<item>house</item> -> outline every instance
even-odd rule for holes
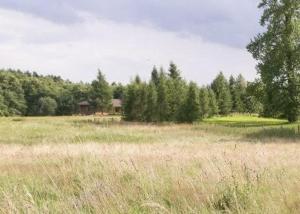
[[[79,103],[78,102],[79,109],[79,113],[82,115],[90,115],[94,113],[89,102],[87,101],[83,101]]]
[[[113,99],[112,102],[112,113],[115,114],[121,114],[122,112],[122,100],[120,99]]]
[[[83,101],[79,103],[78,102],[79,110],[79,114],[84,115],[88,115],[95,114],[97,112],[91,105],[88,101]],[[112,110],[108,113],[115,114],[121,114],[122,112],[122,100],[120,99],[112,99]]]

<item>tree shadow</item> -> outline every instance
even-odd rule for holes
[[[257,128],[262,127],[260,128],[268,127],[281,126],[289,124],[288,122],[284,121],[242,121],[244,122],[236,121],[220,121],[216,122],[209,122],[209,124],[214,124],[223,126],[227,127],[238,128]]]
[[[246,134],[246,137],[249,141],[249,139],[254,140],[259,140],[268,141],[277,139],[281,140],[294,141],[292,142],[299,141],[300,143],[300,135],[299,128],[295,127],[269,127],[267,128],[263,128],[257,131]]]

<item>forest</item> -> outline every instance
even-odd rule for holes
[[[171,62],[167,72],[162,67],[158,70],[155,66],[151,73],[151,77],[148,82],[142,81],[140,77],[136,76],[129,84],[125,85],[118,83],[109,84],[106,80],[104,75],[100,70],[96,79],[91,83],[73,83],[56,76],[43,76],[36,73],[24,72],[12,70],[0,70],[0,116],[36,116],[71,115],[78,114],[78,103],[85,100],[89,101],[92,105],[100,111],[109,112],[111,107],[111,99],[123,99],[123,115],[125,120],[132,121],[157,122],[171,121],[174,122],[192,122],[217,115],[227,115],[231,113],[262,113],[262,102],[259,94],[263,92],[261,81],[247,82],[241,74],[236,77],[230,76],[229,80],[224,76],[222,72],[216,77],[210,85],[204,86],[199,86],[193,82],[188,82],[181,76],[181,72],[173,62]]]

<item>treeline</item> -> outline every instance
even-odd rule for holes
[[[59,115],[70,115],[78,113],[78,102],[85,100],[90,101],[92,105],[100,111],[106,111],[111,105],[111,101],[113,94],[113,89],[116,89],[116,96],[118,96],[119,85],[114,84],[111,86],[106,82],[104,77],[100,71],[97,79],[90,84],[84,83],[73,83],[69,81],[66,81],[56,76],[43,76],[36,73],[24,72],[12,70],[0,70],[0,116],[12,116],[16,115],[25,116],[36,116]]]
[[[181,76],[181,72],[174,63],[170,63],[170,67],[166,73],[162,67],[158,70],[155,66],[151,74],[151,78],[149,82],[143,82],[138,76],[126,87],[124,95],[124,103],[123,110],[125,120],[132,121],[159,122],[169,121],[170,122],[191,122],[218,115],[227,115],[234,112],[239,113],[258,113],[263,109],[258,95],[261,85],[259,81],[251,83],[246,81],[241,74],[235,78],[232,75],[228,81],[221,72],[210,85],[200,87],[194,82],[187,83]]]
[[[12,70],[0,70],[0,116],[10,116],[14,115],[27,116],[68,115],[78,114],[79,110],[78,103],[82,101],[88,101],[97,111],[108,112],[112,107],[111,99],[123,99],[123,113],[124,119],[129,121],[162,122],[166,121],[173,122],[191,122],[216,115],[226,115],[234,112],[245,113],[259,113],[262,108],[258,94],[260,82],[248,82],[240,75],[235,78],[231,76],[228,81],[221,72],[216,78],[211,85],[199,87],[196,83],[191,82],[189,83],[181,76],[181,72],[174,63],[170,63],[170,67],[166,73],[163,68],[158,69],[154,66],[149,82],[142,81],[138,76],[127,85],[118,84],[114,83],[110,84],[106,81],[105,76],[99,71],[96,79],[91,83],[74,83],[64,80],[57,76],[43,76],[36,73],[24,72]]]

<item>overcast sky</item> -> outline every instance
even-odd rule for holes
[[[54,74],[73,81],[90,81],[94,79],[99,68],[104,72],[109,81],[119,81],[125,83],[138,73],[143,79],[147,79],[154,65],[167,67],[171,60],[175,62],[182,71],[182,75],[188,80],[192,80],[202,84],[207,84],[214,78],[219,71],[223,71],[226,75],[242,73],[247,79],[252,80],[256,75],[255,62],[245,48],[251,38],[261,30],[258,24],[260,12],[257,8],[258,0],[115,0],[0,0],[0,68],[17,68],[23,70],[35,71],[42,74]]]

